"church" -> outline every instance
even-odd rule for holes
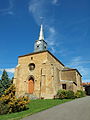
[[[34,48],[34,52],[29,54],[19,56],[18,59],[18,64],[15,69],[15,71],[13,83],[15,84],[16,88],[16,95],[17,97],[26,95],[31,97],[32,98],[38,98],[49,99],[53,99],[55,95],[56,95],[58,90],[61,89],[71,90],[75,92],[78,90],[82,90],[82,77],[79,71],[76,69],[66,67],[63,63],[54,56],[51,52],[47,50],[47,44],[44,39],[43,25],[41,25],[39,39],[35,41]]]

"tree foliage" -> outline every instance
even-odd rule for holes
[[[85,97],[86,95],[85,91],[79,90],[77,90],[76,94],[75,92],[75,97],[78,98]]]
[[[0,114],[3,114],[15,112],[19,112],[23,110],[26,110],[27,109],[27,105],[29,102],[29,101],[28,97],[22,97],[16,98],[15,93],[15,86],[12,84],[9,88],[5,90],[5,94],[0,97]]]
[[[58,90],[57,95],[59,99],[74,99],[75,97],[74,92],[70,90],[66,90],[60,89],[62,90]]]
[[[4,70],[1,77],[0,84],[0,96],[3,95],[5,90],[10,87],[11,83],[11,82],[6,71]]]
[[[72,92],[74,91],[61,89],[59,90],[58,91],[56,97],[56,98],[63,99],[71,99],[85,97],[86,96],[85,92],[81,90],[77,90],[77,92],[76,93]]]

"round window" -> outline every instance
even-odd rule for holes
[[[29,70],[34,70],[35,68],[35,64],[34,63],[30,63],[29,66]]]

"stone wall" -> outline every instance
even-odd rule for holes
[[[63,64],[62,66],[59,61],[52,56],[48,51],[45,52],[35,53],[19,57],[18,60],[18,66],[16,67],[14,79],[14,83],[16,86],[16,92],[17,90],[16,94],[17,96],[24,95],[26,93],[28,93],[28,81],[30,76],[33,76],[34,78],[34,90],[33,94],[37,96],[38,98],[40,97],[49,98],[53,98],[53,97],[56,93],[59,88],[60,88],[60,84],[61,70],[63,68]],[[29,70],[29,66],[27,66],[31,63],[34,63],[35,65],[35,69],[31,71]]]
[[[15,70],[14,81],[14,83],[16,87],[16,95],[19,96],[27,94],[29,94],[28,89],[28,79],[29,81],[30,77],[33,77],[34,81],[34,88],[33,95],[38,97],[39,98],[43,97],[41,98],[49,99],[54,97],[59,89],[62,89],[62,84],[65,83],[67,84],[67,89],[69,89],[75,91],[79,88],[80,90],[81,84],[81,78],[79,74],[78,73],[77,75],[75,70],[65,71],[61,71],[64,69],[64,65],[54,56],[48,51],[42,51],[44,52],[39,52],[26,55],[22,56],[21,55],[18,59],[18,64]],[[35,68],[34,70],[30,70],[30,67],[29,67],[32,62],[35,66]],[[78,84],[77,87],[75,86],[73,82],[77,83]],[[66,80],[67,81],[62,81],[62,80]]]
[[[82,86],[82,77],[78,74],[80,73],[76,72],[76,76],[77,86],[77,90],[82,90],[83,89]]]
[[[72,70],[63,70],[61,74],[61,79],[63,80],[67,80],[76,82],[76,71]]]
[[[15,77],[14,78],[14,82],[16,85],[17,90],[17,94],[19,95],[23,94],[28,93],[28,80],[30,76],[33,76],[34,78],[34,94],[38,96],[39,98],[40,92],[40,87],[41,73],[42,65],[43,61],[46,61],[47,59],[45,51],[44,53],[36,54],[32,54],[27,56],[26,54],[26,56],[22,56],[18,58],[18,63],[19,67],[16,67]],[[29,66],[27,66],[31,63],[34,63],[35,65],[35,69],[32,71],[29,70]]]
[[[75,93],[77,90],[82,90],[82,77],[78,72],[76,69],[72,69],[70,70],[62,70],[61,77],[62,80],[72,81],[73,82],[72,89]]]

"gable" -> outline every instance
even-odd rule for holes
[[[54,59],[52,60],[62,65],[63,66],[65,65],[59,60],[50,52],[47,50],[46,51],[36,52],[31,53],[17,57],[20,58],[28,56],[40,56],[45,55],[43,53],[47,54],[48,59]]]

